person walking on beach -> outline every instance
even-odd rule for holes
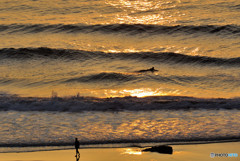
[[[78,150],[80,145],[80,144],[77,138],[75,138],[75,142],[76,156],[74,157],[79,158],[80,158],[80,154]]]

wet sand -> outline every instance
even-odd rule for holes
[[[225,143],[219,143],[203,144],[181,145],[172,145],[174,151],[172,155],[168,154],[163,154],[148,152],[141,152],[141,148],[132,147],[126,148],[102,148],[80,149],[81,156],[79,161],[136,161],[134,160],[141,161],[154,161],[163,160],[167,161],[174,160],[183,161],[192,160],[196,161],[225,160],[240,160],[240,157],[219,157],[211,158],[209,153],[235,153],[240,154],[240,142],[229,142]],[[0,161],[76,161],[75,154],[75,150],[73,149],[71,150],[67,150],[45,151],[32,152],[14,153],[0,153]]]

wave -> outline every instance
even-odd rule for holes
[[[103,81],[130,81],[135,79],[134,76],[127,74],[118,73],[110,72],[112,73],[101,72],[103,73],[88,75],[89,76],[84,76],[77,78],[73,78],[66,81],[64,81],[68,83],[71,82],[86,82]]]
[[[55,49],[40,47],[42,48],[17,48],[19,49],[11,48],[6,48],[0,49],[0,59],[19,59],[17,60],[25,59],[38,59],[42,58],[49,59],[66,59],[83,61],[95,59],[111,59],[131,60],[144,61],[160,63],[172,63],[177,64],[175,63],[190,64],[208,65],[227,66],[240,66],[240,57],[232,58],[221,58],[202,56],[194,56],[168,52],[157,52],[159,53],[151,52],[139,52],[131,53],[133,52],[127,53],[110,53],[94,51],[73,50],[69,49]],[[95,77],[104,77],[104,72],[100,75]],[[118,77],[124,77],[123,75]],[[94,77],[96,76],[91,76]]]
[[[175,76],[173,75],[167,76],[155,74],[157,75],[151,73],[153,72],[140,73],[137,71],[133,71],[129,73],[109,72],[103,72],[91,74],[87,74],[83,76],[77,76],[69,78],[63,78],[52,80],[30,80],[21,78],[17,79],[13,78],[4,78],[0,79],[0,84],[4,86],[5,85],[16,85],[20,83],[26,87],[32,88],[33,87],[38,87],[47,85],[60,84],[68,85],[72,83],[86,83],[88,84],[93,83],[93,85],[96,83],[108,83],[108,85],[113,87],[118,83],[124,83],[126,82],[130,84],[134,84],[137,82],[142,82],[146,83],[146,81],[154,81],[160,83],[165,83],[178,85],[185,86],[189,86],[189,84],[200,84],[205,86],[200,88],[209,88],[218,87],[222,83],[226,83],[230,84],[232,88],[240,85],[239,79],[230,75],[224,74],[220,75],[218,74],[214,74],[203,76]],[[211,84],[215,82],[215,85]]]
[[[203,99],[190,97],[170,96],[154,96],[141,98],[135,97],[129,97],[105,98],[83,97],[78,96],[74,97],[58,98],[60,97],[46,98],[30,97],[26,97],[10,96],[2,95],[0,98],[0,111],[47,111],[70,112],[95,111],[118,111],[127,110],[131,111],[166,110],[180,110],[203,109],[240,109],[240,98],[230,99]]]
[[[221,26],[217,25],[206,25],[196,26],[192,25],[186,26],[181,25],[171,26],[152,25],[138,24],[124,24],[94,25],[85,25],[81,24],[75,25],[70,25],[58,24],[54,25],[46,24],[12,24],[8,25],[0,25],[0,32],[17,33],[39,33],[43,32],[56,33],[90,33],[94,32],[113,33],[122,33],[133,34],[133,35],[145,33],[150,34],[172,34],[179,33],[192,34],[201,33],[223,35],[240,35],[240,26],[234,25],[225,25]]]

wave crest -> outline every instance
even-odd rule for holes
[[[0,111],[7,111],[11,110],[18,111],[47,111],[70,112],[95,111],[116,111],[127,110],[131,111],[152,110],[178,110],[185,109],[183,110],[196,109],[239,109],[240,100],[239,98],[233,99],[204,99],[188,97],[172,96],[160,96],[140,98],[136,97],[129,97],[107,98],[81,97],[60,98],[56,97],[52,98],[39,98],[33,97],[25,98],[13,96],[0,96]]]
[[[112,33],[116,33],[139,34],[143,33],[154,34],[172,34],[177,33],[194,34],[198,33],[217,34],[222,34],[226,35],[230,34],[235,35],[235,34],[239,35],[240,31],[240,26],[234,25],[225,25],[221,26],[217,25],[207,25],[195,26],[191,25],[187,26],[180,25],[172,26],[148,25],[140,24],[118,24],[100,25],[102,24],[96,25],[84,25],[82,24],[74,25],[54,24],[56,25],[44,24],[12,24],[10,25],[0,25],[0,32],[17,33],[17,32],[32,33],[39,33],[44,32],[57,33],[61,32],[62,33],[90,33],[95,32]]]
[[[88,75],[89,76],[84,76],[77,78],[70,79],[64,82],[87,82],[92,81],[90,82],[99,81],[128,81],[136,79],[131,75],[124,74],[120,73],[113,73],[115,72],[110,73],[102,72],[103,73]]]
[[[0,49],[0,59],[37,59],[41,58],[52,59],[69,59],[83,61],[88,60],[93,58],[101,60],[102,59],[108,59],[133,60],[153,62],[170,63],[194,64],[205,65],[229,66],[240,66],[240,57],[232,58],[221,58],[201,56],[194,56],[168,52],[157,52],[159,53],[152,52],[118,53],[109,53],[94,51],[73,50],[69,49],[55,49],[40,47],[42,48],[20,48],[16,49],[12,48],[6,48]],[[103,73],[97,76],[92,77],[108,77]]]

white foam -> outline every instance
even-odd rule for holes
[[[1,103],[0,108],[1,111],[7,111],[11,110],[18,111],[49,111],[70,112],[93,111],[110,111],[129,110],[133,111],[144,110],[160,110],[193,109],[240,109],[240,98],[228,99],[204,99],[188,97],[161,96],[155,97],[150,97],[140,98],[136,97],[108,98],[81,97],[52,98],[23,97],[10,96],[2,95],[0,98]]]

